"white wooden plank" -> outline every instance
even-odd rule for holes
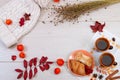
[[[36,76],[37,77],[35,77],[31,80],[44,80],[42,79],[49,80],[47,79],[56,80],[63,80],[64,79],[69,80],[67,79],[72,80],[79,80],[83,78],[84,79],[89,79],[89,77],[82,77],[82,78],[74,76],[75,75],[70,74],[70,72],[67,68],[65,63],[65,66],[62,66],[61,69],[61,74],[57,75],[54,74],[54,69],[59,66],[55,65],[57,64],[53,64],[49,67],[51,68],[47,71],[43,71],[45,72],[40,71],[39,67],[36,68],[38,68],[38,72]],[[23,70],[24,70],[23,65],[22,67],[22,63],[0,63],[1,69],[2,71],[0,73],[0,79],[3,80],[17,80],[18,73],[14,71],[14,70],[19,68]],[[18,80],[25,80],[22,78],[20,79]],[[29,80],[28,78],[27,80]]]
[[[54,61],[58,58],[61,57],[67,60],[71,52],[77,49],[87,49],[87,47],[89,43],[90,40],[94,34],[92,32],[89,27],[92,24],[94,24],[94,21],[98,20],[103,23],[104,22],[106,22],[106,26],[105,29],[114,34],[120,37],[120,28],[119,26],[120,22],[120,18],[119,14],[120,14],[119,8],[120,4],[116,4],[116,5],[111,6],[106,9],[100,9],[89,14],[89,16],[88,17],[86,13],[83,17],[82,15],[79,20],[82,22],[78,23],[74,23],[76,24],[69,23],[67,22],[63,24],[59,24],[58,26],[53,26],[55,25],[48,22],[51,20],[47,19],[47,12],[45,12],[44,16],[43,14],[36,26],[31,33],[26,36],[22,39],[21,38],[20,43],[23,43],[25,46],[25,51],[27,55],[26,59],[28,60],[34,57],[38,57],[39,58],[42,56],[47,56],[50,58],[48,59]],[[0,43],[0,71],[0,80],[16,80],[17,74],[14,70],[16,68],[23,68],[22,63],[23,59],[17,58],[17,61],[13,62],[11,60],[11,55],[15,54],[16,55],[18,56],[19,52],[17,51],[15,47],[8,49],[5,47],[4,47],[3,43]],[[43,72],[45,73],[39,72],[38,75],[32,80],[49,80],[47,79],[56,80],[64,80],[62,79],[69,80],[79,80],[84,79],[82,80],[87,80],[90,78],[88,77],[78,77],[71,75],[65,66],[61,67],[62,73],[59,75],[54,75],[53,71],[55,67],[59,67],[55,64],[53,65],[52,65],[49,71]],[[53,3],[56,5],[60,5],[60,4],[64,5],[67,2],[71,3],[76,3],[76,1],[74,0],[64,0],[67,1],[65,2],[62,0],[61,3],[57,4]],[[8,2],[10,0],[0,0],[0,6],[2,6]],[[44,20],[48,23],[44,24],[43,24],[40,22]],[[80,1],[90,1],[88,0],[77,0]],[[86,19],[89,22],[85,22]],[[92,20],[89,19],[93,18],[92,19]],[[21,79],[19,80],[24,80],[22,79]]]
[[[93,35],[92,31],[89,26],[95,23],[93,22],[80,22],[82,23],[70,24],[67,23],[56,26],[54,26],[50,24],[43,24],[39,23],[34,29],[33,31],[26,36],[24,37],[20,40],[20,43],[23,43],[25,46],[25,51],[27,55],[27,57],[26,57],[28,60],[32,58],[32,57],[36,57],[47,56],[51,59],[49,60],[56,60],[56,58],[61,57],[62,57],[67,60],[68,57],[72,51],[79,49],[87,49],[89,42],[94,34]],[[18,56],[17,60],[19,61],[24,60],[19,58],[19,53],[16,49],[15,47],[8,49],[4,47],[1,47],[0,51],[1,51],[0,57],[0,61],[11,61],[11,55],[13,55],[14,54]],[[114,34],[120,37],[119,26],[119,22],[106,22],[106,26],[105,29]],[[2,44],[1,42],[1,46],[3,46]]]

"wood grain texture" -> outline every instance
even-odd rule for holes
[[[55,61],[56,59],[60,57],[65,59],[66,61],[68,58],[68,57],[72,51],[80,49],[88,49],[88,46],[91,39],[94,34],[90,28],[90,25],[95,23],[94,22],[95,20],[99,21],[102,23],[106,22],[106,26],[105,29],[110,32],[120,37],[120,9],[119,11],[120,4],[116,4],[116,5],[111,6],[106,9],[100,9],[96,11],[90,13],[89,16],[86,13],[85,15],[80,17],[79,20],[81,22],[73,24],[66,22],[57,26],[54,26],[54,24],[48,22],[50,21],[47,17],[47,13],[49,13],[50,12],[45,12],[40,18],[35,28],[27,35],[20,40],[19,43],[23,43],[25,46],[25,51],[27,55],[26,59],[28,60],[34,57],[38,57],[39,58],[44,55],[49,57],[49,60]],[[11,55],[16,54],[14,55],[18,55],[19,53],[15,48],[15,47],[8,49],[4,46],[2,42],[0,42],[0,71],[0,80],[16,80],[17,74],[14,70],[16,68],[23,68],[22,63],[23,59],[17,58],[17,61],[13,62],[11,60]],[[55,65],[53,65],[50,70],[43,73],[41,72],[39,72],[38,76],[33,79],[34,80],[49,80],[47,79],[54,80],[80,80],[82,79],[87,80],[90,78],[88,77],[76,77],[70,74],[68,70],[67,69],[66,65],[62,67],[62,73],[59,75],[58,76],[54,75],[53,71],[55,67],[58,67]],[[10,0],[0,0],[0,6],[2,6]],[[75,3],[75,1],[73,0],[65,0],[66,2]],[[62,0],[61,0],[60,4],[58,4],[56,3],[55,5],[65,4],[66,3]],[[42,24],[44,23],[40,22],[44,20],[47,21],[46,24]],[[85,1],[89,1],[87,0],[79,0],[77,0],[81,2]],[[89,22],[85,22],[86,19]],[[92,18],[92,20],[89,19]],[[19,79],[22,80],[24,79]]]

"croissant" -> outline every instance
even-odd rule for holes
[[[91,65],[92,67],[92,60],[93,62],[92,58],[89,57],[84,54],[85,53],[80,52],[75,55],[75,59],[90,67]]]

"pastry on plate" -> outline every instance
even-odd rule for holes
[[[91,74],[93,72],[94,64],[94,59],[92,55],[88,52],[85,50],[76,50],[78,51],[74,51],[70,56],[68,60],[68,67],[73,74],[77,76],[85,76]]]
[[[80,75],[85,75],[86,71],[85,73],[85,65],[82,63],[76,60],[70,60],[70,64],[71,66],[70,67],[72,72],[73,72]]]
[[[91,57],[87,56],[83,53],[82,52],[78,52],[75,56],[75,59],[83,63],[88,66],[92,66],[92,61],[93,61]]]
[[[79,66],[77,70],[77,74],[82,75],[86,75],[85,69],[85,65],[84,64],[79,62]]]
[[[79,61],[74,60],[70,60],[71,70],[75,73],[77,73],[77,70],[79,66]]]

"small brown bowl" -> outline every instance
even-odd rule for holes
[[[107,53],[104,53],[100,56],[99,61],[100,65],[104,67],[109,67],[113,65],[115,61],[115,60],[114,56],[110,53],[106,52]]]
[[[109,39],[103,38],[105,37],[101,37],[97,39],[95,43],[95,46],[96,50],[101,51],[105,51],[109,49],[110,48],[110,44],[108,40]]]

